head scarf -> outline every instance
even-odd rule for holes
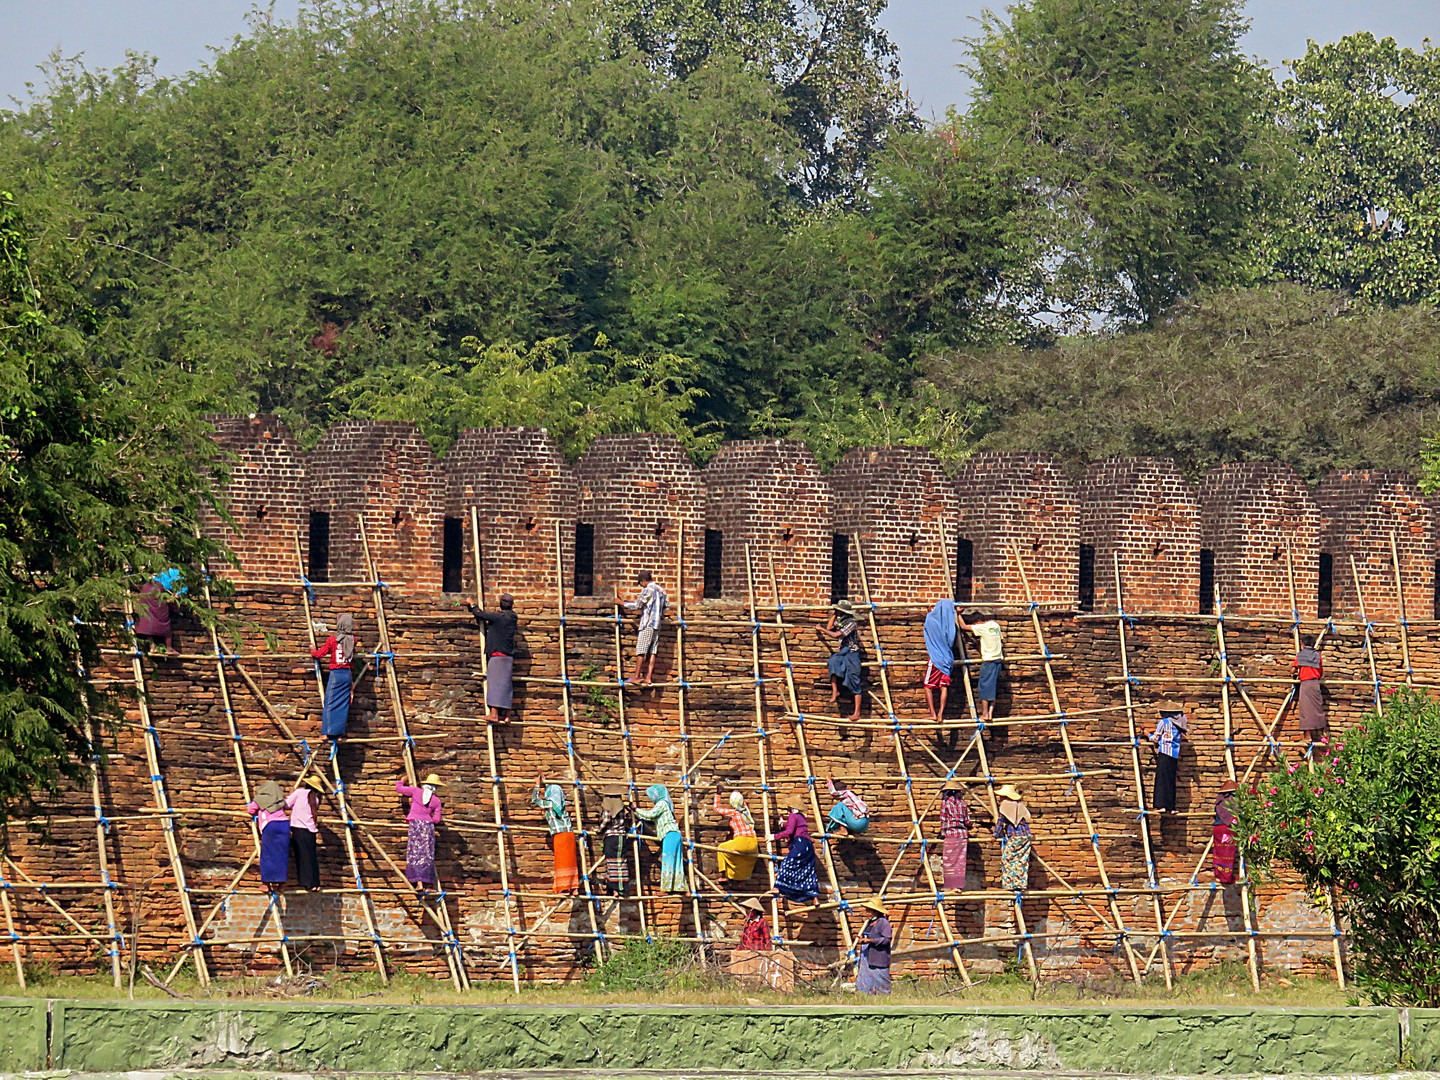
[[[1311,647],[1302,647],[1297,654],[1297,662],[1299,666],[1313,667],[1317,668],[1321,666],[1321,654],[1315,649]]]
[[[339,632],[337,639],[339,651],[348,660],[352,660],[355,652],[354,622],[353,617],[347,613],[339,616],[337,624]]]
[[[746,804],[743,793],[737,790],[731,792],[729,799],[731,807],[742,815],[746,821],[753,826],[753,817]]]
[[[661,802],[671,802],[671,797],[667,787],[662,784],[657,783],[651,785],[646,789],[646,793],[653,803],[657,804]]]
[[[273,780],[267,780],[259,785],[255,794],[255,802],[262,811],[269,812],[276,810],[284,805],[284,794],[279,784]]]
[[[565,808],[565,796],[562,787],[558,784],[553,783],[547,786],[545,793],[545,798],[548,803],[562,810]]]

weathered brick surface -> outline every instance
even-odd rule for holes
[[[1434,518],[1429,504],[1410,475],[1392,471],[1365,470],[1330,473],[1315,492],[1323,523],[1321,549],[1333,557],[1333,614],[1357,615],[1363,602],[1368,617],[1395,620],[1401,615],[1395,572],[1397,557],[1402,580],[1405,614],[1411,618],[1428,618],[1432,613],[1435,540]]]
[[[1116,610],[1114,579],[1115,560],[1118,555],[1126,611],[1182,613],[1197,610],[1199,585],[1200,516],[1197,494],[1169,458],[1114,458],[1089,466],[1081,490],[1081,540],[1095,547],[1095,611]]]
[[[297,534],[303,536],[305,524],[306,481],[303,454],[285,426],[273,415],[215,418],[216,441],[233,456],[223,505],[233,519],[233,526],[211,509],[204,518],[207,533],[224,541],[236,560],[236,575],[254,581],[295,581],[298,571],[294,544]]]
[[[1225,611],[1234,614],[1291,614],[1291,572],[1297,611],[1306,616],[1316,615],[1320,537],[1320,513],[1307,487],[1291,466],[1271,463],[1239,463],[1220,466],[1207,473],[1200,484],[1202,546],[1215,554],[1215,579]]]
[[[958,521],[954,531],[973,543],[973,602],[1021,605],[1027,598],[1016,554],[1022,559],[1035,603],[1071,608],[1077,603],[1080,532],[1079,498],[1073,486],[1048,454],[997,451],[977,454],[957,473]]]
[[[829,484],[804,443],[782,440],[754,440],[725,443],[703,471],[706,494],[706,527],[723,535],[722,596],[742,600],[747,596],[746,547],[751,549],[756,573],[764,575],[769,555],[775,559],[782,598],[788,601],[811,600],[828,592],[830,580],[832,500]]]
[[[665,626],[654,687],[621,690],[614,680],[633,660],[633,621],[616,626],[606,596],[567,598],[563,687],[557,597],[544,578],[554,552],[502,539],[534,516],[565,522],[566,471],[543,436],[516,431],[469,434],[424,503],[434,521],[487,492],[488,576],[520,596],[514,722],[493,729],[511,906],[507,913],[483,706],[479,633],[451,596],[412,587],[438,559],[438,535],[428,551],[392,545],[386,572],[408,583],[386,591],[396,671],[417,768],[446,777],[437,862],[473,978],[508,979],[509,926],[545,931],[514,945],[525,980],[577,978],[590,950],[590,908],[551,896],[548,838],[528,794],[538,772],[567,786],[578,825],[595,826],[600,782],[667,783],[690,830],[704,894],[719,880],[713,847],[729,832],[706,808],[714,790],[744,789],[757,818],[778,824],[784,810],[829,776],[848,777],[871,805],[873,826],[864,837],[833,842],[837,879],[847,901],[874,893],[887,878],[899,970],[941,975],[950,963],[915,845],[896,739],[919,807],[930,807],[947,767],[975,781],[968,895],[942,898],[958,938],[993,938],[1010,930],[1008,899],[997,893],[999,848],[961,691],[953,693],[949,715],[963,736],[953,745],[924,728],[922,608],[947,568],[937,543],[909,545],[902,509],[935,534],[943,511],[954,534],[956,490],[922,454],[868,450],[841,470],[832,529],[870,530],[871,578],[899,602],[879,608],[879,642],[864,634],[870,689],[859,724],[834,718],[819,626],[829,583],[785,606],[791,666],[782,666],[773,608],[760,607],[761,679],[757,701],[749,612],[735,599],[677,602]],[[1156,935],[1147,879],[1116,623],[1050,609],[1040,620],[1080,777],[1070,774],[1057,723],[1005,723],[1051,713],[1050,684],[1028,613],[1002,613],[1008,655],[994,723],[983,734],[991,781],[1017,783],[1033,811],[1036,852],[1024,909],[1044,977],[1070,979],[1124,971],[1111,929],[1060,885],[1097,889],[1102,879],[1076,794],[1083,789],[1125,925],[1143,956]],[[224,668],[241,740],[232,740],[207,635],[192,617],[177,621],[179,656],[143,660],[161,772],[177,812],[174,826],[197,920],[224,899],[206,936],[206,959],[220,974],[278,970],[275,933],[253,866],[227,899],[227,887],[253,852],[235,749],[251,786],[270,776],[289,786],[319,739],[319,703],[298,585],[241,583],[230,603],[240,659]],[[1147,730],[1162,696],[1184,699],[1192,715],[1175,816],[1157,827],[1156,873],[1164,886],[1210,881],[1205,851],[1215,790],[1227,773],[1227,743],[1242,773],[1264,744],[1247,711],[1226,715],[1215,674],[1217,635],[1206,622],[1160,615],[1136,620],[1128,632],[1137,728]],[[348,741],[337,758],[356,825],[359,876],[373,899],[390,962],[445,978],[438,933],[388,860],[403,861],[405,805],[393,790],[405,749],[380,657],[359,673]],[[579,509],[606,539],[611,579],[650,559],[662,576],[674,560],[675,533],[654,537],[655,524],[686,522],[687,594],[697,593],[706,490],[673,441],[629,437],[604,440],[580,470]],[[122,943],[149,965],[171,964],[187,943],[134,700],[108,735],[101,796]],[[1126,595],[1189,612],[1201,524],[1194,497],[1163,462],[1107,462],[1083,503],[1089,536],[1120,554]],[[335,802],[322,806],[321,894],[286,891],[280,913],[299,959],[318,968],[368,969],[374,961]],[[7,842],[19,868],[49,889],[82,925],[103,932],[98,873],[92,798],[83,784],[41,808],[49,834],[12,824]],[[741,921],[724,899],[682,897],[657,897],[658,853],[648,841],[640,852],[645,914],[634,900],[596,910],[608,938],[644,933],[734,939]],[[1261,961],[1302,973],[1328,970],[1329,946],[1327,924],[1296,881],[1280,877],[1259,889]],[[1235,889],[1166,893],[1177,912],[1169,945],[1178,971],[1245,957],[1242,914]],[[1227,652],[1261,715],[1274,715],[1287,694],[1292,631],[1284,621],[1229,619]],[[71,971],[107,968],[105,952],[65,923],[16,873],[10,894],[23,958]],[[1336,731],[1359,722],[1369,702],[1364,629],[1340,622],[1326,638],[1327,694]],[[841,945],[835,911],[782,911],[784,935],[799,945],[802,966],[829,963]],[[322,461],[369,486],[409,437],[389,427],[371,434],[381,467],[342,454],[364,440],[332,431]],[[1033,511],[1064,492],[1041,465],[1038,494],[1013,512],[971,515],[977,539],[1030,536]],[[318,591],[315,614],[331,623],[345,610],[355,615],[362,654],[375,651],[379,635],[368,589]],[[1413,619],[1408,638],[1416,672],[1440,670],[1440,624]],[[981,940],[962,947],[974,971],[998,971],[1015,956],[1014,944]],[[1374,657],[1384,680],[1403,674],[1398,628],[1377,626]],[[1030,465],[995,458],[969,474],[1003,496]],[[111,688],[129,684],[129,654],[116,653],[99,677]],[[735,899],[769,888],[764,862],[750,881],[721,885]],[[938,821],[924,817],[925,854],[939,874]],[[393,499],[349,496],[351,511],[381,514]],[[417,452],[400,479],[437,475]],[[1304,741],[1288,720],[1278,734],[1293,753]],[[725,507],[727,527],[744,534],[740,503]],[[1153,753],[1141,750],[1144,794],[1153,784]],[[767,487],[757,485],[746,498],[768,515]],[[800,467],[772,456],[768,476]],[[590,836],[582,848],[592,867],[600,845]],[[804,730],[812,772],[806,773],[798,742]],[[824,492],[805,472],[799,492]],[[1273,590],[1273,574],[1243,577]]]

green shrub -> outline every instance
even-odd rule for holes
[[[606,959],[585,976],[585,987],[591,990],[616,992],[702,989],[713,985],[714,979],[706,975],[699,965],[696,947],[692,944],[674,939],[660,939],[636,941],[611,949]]]
[[[1420,692],[1402,689],[1387,696],[1383,718],[1372,711],[1358,727],[1333,736],[1330,755],[1319,758],[1312,773],[1304,761],[1288,763],[1238,798],[1242,848],[1253,873],[1281,862],[1297,871],[1320,904],[1333,888],[1352,941],[1357,981],[1375,1003],[1440,1006],[1440,704]]]

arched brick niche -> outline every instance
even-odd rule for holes
[[[367,580],[359,524],[362,514],[372,554],[382,579],[408,592],[440,592],[444,510],[442,473],[431,449],[414,424],[403,422],[344,421],[333,426],[307,458],[308,514],[308,554],[313,577],[319,562],[316,542],[322,519],[328,530],[328,580]]]
[[[258,582],[295,581],[299,573],[295,552],[296,535],[303,537],[305,474],[303,455],[285,426],[273,415],[212,418],[216,442],[232,455],[229,483],[217,495],[235,523],[233,528],[211,507],[202,517],[205,534],[225,542],[238,564],[224,572],[237,579]]]
[[[1320,516],[1316,503],[1302,477],[1289,465],[1270,463],[1230,463],[1212,469],[1201,479],[1202,565],[1210,566],[1225,610],[1238,614],[1291,614],[1290,575],[1293,564],[1296,608],[1301,616],[1315,615],[1319,574]]]
[[[617,585],[625,596],[633,595],[636,574],[649,569],[674,599],[677,594],[677,564],[682,564],[686,599],[700,600],[703,590],[703,554],[706,492],[701,476],[687,452],[673,435],[642,434],[598,436],[576,465],[580,496],[577,537],[584,531],[592,550],[593,595],[608,598]],[[683,561],[679,548],[683,529]]]
[[[1201,543],[1198,495],[1169,458],[1111,458],[1089,466],[1081,490],[1081,541],[1093,548],[1095,610],[1116,610],[1114,572],[1117,555],[1126,611],[1192,614],[1200,608]]]
[[[470,536],[470,507],[477,508],[488,602],[493,605],[499,593],[508,592],[520,599],[554,603],[556,586],[556,536],[559,529],[560,565],[566,568],[567,588],[573,567],[579,491],[576,475],[544,428],[489,428],[465,430],[444,459],[446,524],[445,547],[446,584],[468,592],[474,589],[473,547]]]
[[[757,600],[770,601],[767,553],[773,555],[781,596],[786,602],[829,601],[830,578],[832,497],[829,485],[808,448],[798,441],[768,439],[726,442],[703,471],[706,493],[705,567],[707,595],[746,600],[745,556],[747,544],[754,554]]]
[[[1393,532],[1403,588],[1405,615],[1418,619],[1432,618],[1434,603],[1434,519],[1430,505],[1411,476],[1401,471],[1360,470],[1331,472],[1321,483],[1315,494],[1322,521],[1321,552],[1329,557],[1331,614],[1349,617],[1358,615],[1362,596],[1368,617],[1394,621],[1401,613],[1390,539]],[[1352,556],[1356,573],[1351,572]]]
[[[878,601],[925,603],[946,595],[945,578],[953,572],[952,560],[941,544],[941,522],[954,522],[957,512],[955,486],[930,451],[908,447],[869,447],[849,451],[828,476],[834,496],[833,530],[836,535],[858,537],[864,552],[872,597]],[[848,592],[853,599],[862,597],[857,550],[852,543],[849,553]]]
[[[1074,486],[1048,454],[1003,451],[975,454],[955,476],[959,519],[949,530],[959,568],[959,595],[965,600],[965,567],[969,565],[970,599],[979,603],[1024,604],[1026,591],[1014,556],[1017,547],[1036,603],[1072,609],[1078,603],[1081,560],[1079,499]]]

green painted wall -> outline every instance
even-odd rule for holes
[[[799,1007],[745,1009],[694,1007],[462,1007],[57,1001],[53,1003],[52,1067],[90,1072],[171,1067],[207,1067],[392,1072],[559,1068],[641,1068],[757,1070],[1027,1068],[1197,1074],[1379,1072],[1396,1067],[1400,1057],[1400,1016],[1395,1009],[1098,1009]]]
[[[45,1069],[47,1064],[46,1000],[25,1000],[0,1000],[0,1069],[7,1071],[33,1071]]]
[[[1430,1071],[1440,1071],[1440,1009],[1428,1009],[1412,1008],[1406,1010],[1409,1032],[1406,1048],[1407,1063],[1418,1069]]]

